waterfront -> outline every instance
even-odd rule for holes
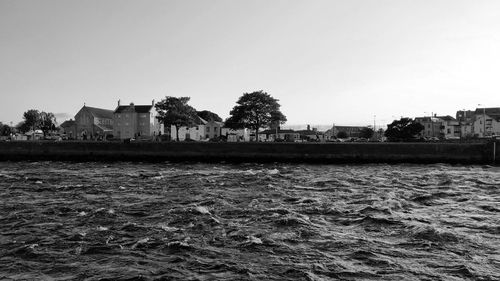
[[[0,162],[0,279],[113,280],[152,279],[198,280],[500,280],[500,168],[488,166],[416,165],[350,165],[256,164],[132,163]]]

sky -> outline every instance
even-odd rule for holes
[[[211,110],[225,119],[242,94],[262,90],[279,100],[288,125],[301,124],[324,125],[386,125],[394,119],[434,114],[455,116],[457,110],[500,106],[500,1],[460,0],[226,0],[133,1],[122,0],[0,0],[0,122],[15,124],[22,120],[22,113],[31,108],[55,113],[60,123],[74,116],[83,105],[115,110],[118,100],[123,104],[149,104],[168,96],[191,96],[190,104],[198,110]]]

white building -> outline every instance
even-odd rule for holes
[[[500,108],[477,108],[475,112],[475,116],[473,124],[473,132],[474,136],[480,137],[500,136]]]
[[[197,121],[198,124],[192,127],[188,127],[184,126],[179,128],[178,132],[179,136],[179,141],[192,140],[198,141],[207,140],[206,133],[206,127],[207,121],[199,117]],[[171,140],[177,140],[177,134],[176,127],[172,124],[170,130]]]
[[[227,128],[221,128],[221,134],[222,136],[226,136],[228,142],[246,142],[250,141],[250,133],[249,129],[241,129],[235,130]]]

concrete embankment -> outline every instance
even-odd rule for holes
[[[335,163],[442,163],[482,164],[496,164],[500,155],[498,151],[499,142],[477,143],[215,143],[193,142],[139,142],[131,143],[109,142],[52,142],[34,141],[32,142],[0,142],[0,160],[49,160],[82,161],[206,161],[263,162],[277,161],[288,162]]]

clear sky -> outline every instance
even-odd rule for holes
[[[288,118],[287,124],[366,125],[375,123],[384,125],[401,116],[415,117],[435,113],[454,116],[457,109],[475,109],[480,104],[490,107],[500,106],[500,1],[454,0],[230,0],[129,1],[125,0],[0,0],[0,122],[21,122],[23,112],[31,108],[57,113],[59,123],[75,115],[85,102],[88,106],[114,109],[119,99],[123,103],[148,104],[167,96],[190,96],[192,106],[199,110],[211,110],[226,119],[238,98],[245,92],[264,90],[280,101],[282,111]]]

